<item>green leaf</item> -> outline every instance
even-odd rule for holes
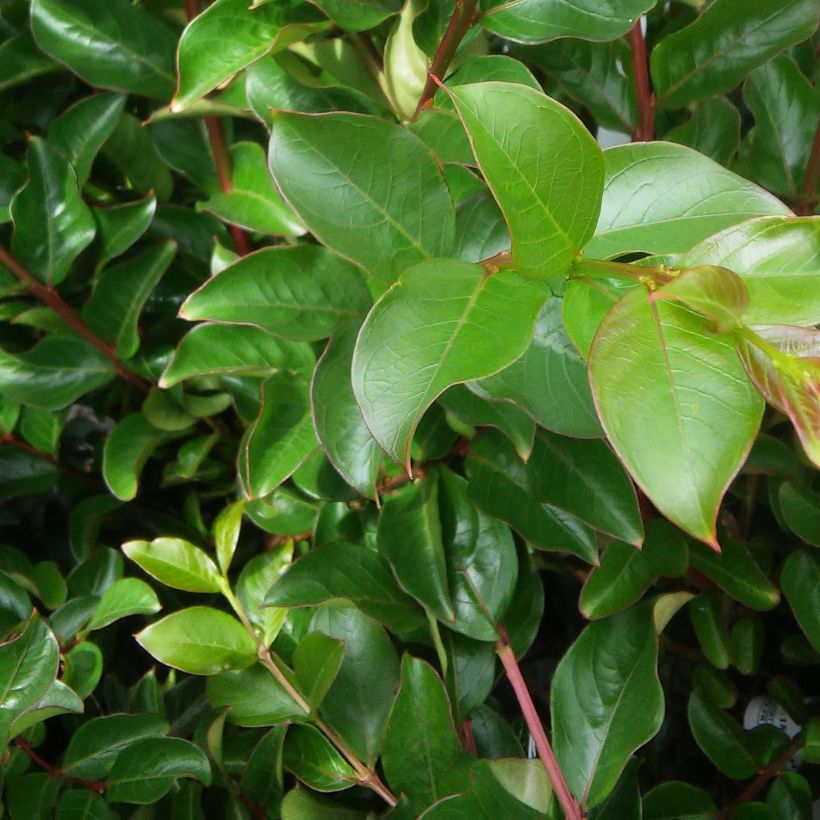
[[[509,364],[524,352],[546,294],[541,286],[508,270],[489,276],[478,266],[456,260],[445,260],[414,265],[375,305],[360,331],[353,359],[352,384],[366,423],[374,437],[392,458],[409,466],[410,444],[418,421],[429,406],[448,386],[492,374]]]
[[[172,111],[181,111],[265,55],[277,52],[327,26],[309,5],[300,3],[270,3],[254,10],[246,0],[217,0],[185,28],[179,43],[177,59],[179,74],[179,83],[172,105]],[[224,41],[224,48],[214,48],[214,41]],[[230,37],[225,41],[225,32],[230,32]]]
[[[393,23],[385,43],[384,52],[384,70],[385,92],[399,116],[404,121],[412,119],[426,83],[429,66],[428,57],[414,39],[414,22],[418,15],[425,10],[425,4],[415,0],[405,0],[398,17]]]
[[[635,604],[658,576],[678,576],[684,573],[688,564],[688,545],[682,534],[662,519],[653,519],[646,522],[646,536],[642,549],[617,541],[610,543],[603,553],[599,563],[587,577],[579,599],[579,607],[585,618],[594,619],[604,617]]]
[[[293,774],[312,789],[321,792],[334,792],[349,788],[358,782],[358,778],[354,770],[328,740],[314,726],[296,725],[289,728],[285,741],[283,756],[283,765]]]
[[[820,116],[820,101],[811,84],[791,58],[783,55],[761,66],[750,73],[744,85],[743,93],[744,101],[755,116],[755,125],[748,137],[748,154],[744,157],[749,175],[767,188],[795,200],[802,194],[813,131]]]
[[[741,223],[712,236],[676,261],[681,268],[702,265],[720,265],[734,271],[742,277],[750,293],[750,303],[743,320],[749,324],[780,324],[813,325],[820,321],[820,220],[813,218],[773,217]]]
[[[9,36],[0,46],[0,92],[28,82],[37,77],[60,71],[61,67],[37,48],[30,35],[26,34],[21,34],[13,36]]]
[[[784,772],[778,776],[770,788],[767,797],[767,804],[773,813],[776,820],[785,820],[789,818],[799,818],[799,820],[810,820],[813,810],[813,803],[811,787],[805,778],[796,772]]]
[[[44,696],[35,704],[16,717],[10,726],[9,737],[15,737],[26,732],[51,717],[72,713],[77,714],[83,712],[83,703],[79,696],[68,686],[59,680],[55,680]],[[102,659],[101,654],[95,646],[96,654],[97,668],[93,673],[96,677],[90,683],[92,689],[98,680],[102,667]],[[71,665],[74,654],[74,649],[66,654],[64,662],[65,669],[64,676],[68,677],[73,671]],[[78,645],[83,647],[80,651],[84,650],[87,645]]]
[[[780,577],[783,593],[791,608],[801,628],[814,648],[820,652],[820,559],[815,551],[800,550],[789,556],[784,565]]]
[[[124,578],[114,583],[103,595],[95,613],[88,625],[89,630],[102,628],[122,618],[137,614],[147,615],[156,613],[160,610],[161,606],[155,592],[147,583],[135,578]]]
[[[438,504],[439,486],[438,476],[435,474],[425,480],[408,485],[386,499],[379,520],[377,539],[380,551],[390,563],[401,587],[444,621],[452,623],[456,617],[453,600],[448,584],[447,570]]]
[[[781,512],[789,528],[802,540],[814,546],[820,546],[820,494],[791,482],[785,482],[780,486],[779,497]]]
[[[236,584],[236,593],[251,622],[259,628],[264,645],[269,646],[279,632],[286,615],[286,610],[269,607],[264,605],[265,596],[271,587],[289,567],[293,558],[293,542],[287,542],[278,549],[265,552],[252,558],[244,566]]]
[[[25,711],[36,704],[52,685],[57,675],[59,659],[59,648],[54,635],[36,611],[24,626],[23,631],[0,645],[0,748],[5,750],[12,722]]]
[[[787,207],[772,195],[690,148],[672,143],[653,142],[613,147],[604,152],[606,175],[601,210],[594,236],[585,248],[585,255],[594,258],[607,258],[638,251],[659,254],[689,251],[698,243],[720,230],[755,217],[789,213]],[[678,266],[687,268],[710,263],[688,261]],[[730,264],[723,264],[727,268],[740,272]]]
[[[181,309],[180,317],[190,320],[207,320],[245,325],[249,324],[288,339],[312,341],[329,337],[340,324],[361,317],[371,305],[371,298],[362,276],[352,265],[315,244],[266,248],[239,259],[190,295]]]
[[[344,643],[344,656],[340,669],[321,706],[321,715],[368,766],[373,767],[381,751],[388,717],[399,683],[399,661],[397,653],[387,633],[373,620],[355,609],[329,606],[318,609],[309,627]]]
[[[780,599],[779,592],[757,564],[748,549],[743,543],[727,537],[722,539],[721,552],[717,553],[699,544],[690,544],[690,558],[692,567],[711,579],[728,594],[750,608],[761,611],[770,609],[776,606]]]
[[[440,474],[442,531],[450,592],[454,607],[455,619],[450,628],[477,640],[494,641],[500,638],[498,628],[511,602],[516,583],[518,571],[516,552],[512,535],[506,526],[479,511],[467,494],[467,481],[447,469]]]
[[[464,789],[471,782],[466,768],[470,758],[458,741],[447,696],[443,684],[432,668],[424,661],[405,655],[402,660],[401,685],[389,717],[382,756],[382,762],[388,783],[393,791],[406,794],[415,812],[419,812],[442,797]]]
[[[119,754],[107,779],[106,797],[108,801],[147,805],[158,801],[171,787],[178,776],[196,779],[208,786],[211,781],[211,769],[206,755],[191,742],[175,737],[150,737],[141,739],[130,745]]]
[[[573,516],[541,500],[542,494],[535,472],[518,457],[510,443],[494,432],[478,438],[472,443],[466,465],[470,495],[480,508],[489,514],[508,523],[533,546],[539,549],[572,552],[588,563],[594,563],[598,556],[592,531]]]
[[[753,675],[758,673],[762,654],[764,638],[764,627],[758,616],[749,616],[739,619],[733,624],[730,634],[732,661],[738,671],[745,675]]]
[[[9,445],[0,447],[0,498],[7,500],[18,496],[33,495],[46,491],[57,482],[59,475],[56,465],[38,456],[26,452],[16,447]]]
[[[395,14],[398,9],[398,3],[394,0],[314,0],[314,4],[318,7],[339,26],[351,32],[359,32],[374,28],[389,17]]]
[[[90,818],[97,820],[116,820],[117,815],[106,803],[101,795],[93,791],[79,788],[66,790],[61,796],[57,807],[56,820],[76,820]]]
[[[523,0],[512,4],[503,0],[491,0],[488,10],[482,17],[482,25],[491,32],[520,43],[538,43],[561,37],[577,37],[597,41],[612,40],[629,31],[636,19],[655,5],[656,0],[627,0],[599,2],[592,0]]]
[[[294,651],[293,660],[294,673],[302,691],[312,710],[318,709],[337,676],[343,660],[345,648],[343,641],[337,640],[317,631],[308,633],[300,642]]]
[[[95,690],[102,676],[103,668],[103,655],[97,645],[89,641],[82,641],[63,654],[64,669],[63,674],[63,683],[76,693],[73,697],[69,696],[68,700],[76,699],[75,708],[70,711],[83,712],[83,700]],[[64,705],[60,704],[62,712]]]
[[[111,342],[118,358],[127,360],[137,352],[140,342],[137,325],[140,314],[150,294],[172,261],[177,249],[176,242],[167,241],[148,248],[124,262],[103,270],[96,282],[91,296],[83,309],[83,314],[90,328],[107,341]]]
[[[103,477],[107,486],[116,497],[123,501],[130,501],[137,496],[139,478],[146,462],[160,444],[171,438],[170,434],[152,427],[141,414],[131,414],[120,421],[111,433],[106,441],[103,453]]]
[[[256,644],[241,624],[235,618],[221,611],[203,606],[195,606],[171,614],[147,627],[135,636],[142,647],[161,663],[194,675],[213,675],[226,669],[242,669],[251,665],[257,658]]]
[[[124,554],[150,575],[170,587],[191,592],[217,592],[221,588],[219,571],[213,561],[203,550],[180,538],[161,537],[150,541],[131,541],[122,545]]]
[[[818,24],[817,5],[811,0],[760,0],[739,10],[733,0],[716,0],[690,25],[661,39],[651,53],[651,75],[658,105],[663,108],[680,108],[695,100],[732,90],[750,70],[766,62],[783,49],[812,35]]]
[[[200,376],[225,374],[249,376],[264,376],[281,370],[302,371],[312,369],[314,361],[313,353],[306,343],[283,340],[253,326],[228,326],[216,323],[205,323],[197,326],[183,337],[172,359],[161,376],[159,384],[161,388],[170,388],[182,381]]]
[[[378,553],[365,547],[339,543],[310,551],[290,567],[272,587],[265,598],[265,605],[283,607],[302,607],[328,603],[335,604],[348,601],[366,614],[398,632],[420,626],[422,621],[420,612],[414,603],[398,586],[385,559]]]
[[[15,356],[0,349],[0,388],[4,392],[2,397],[49,410],[60,410],[76,401],[80,397],[108,383],[114,377],[114,368],[110,361],[88,342],[72,333],[51,333],[28,352]]]
[[[49,126],[48,139],[50,144],[64,155],[74,170],[80,190],[85,185],[89,178],[93,161],[102,146],[110,136],[124,109],[125,97],[118,94],[105,94],[101,93],[80,101],[54,119]]]
[[[670,781],[654,787],[644,795],[642,803],[643,820],[680,820],[684,817],[688,820],[712,820],[719,811],[711,797],[703,790],[684,782]]]
[[[102,779],[109,773],[117,757],[121,751],[140,739],[165,736],[169,729],[167,721],[156,715],[117,714],[93,718],[79,726],[70,739],[62,763],[62,769],[67,775],[89,779]]]
[[[713,704],[696,688],[690,696],[688,710],[689,725],[697,744],[718,770],[728,777],[739,780],[751,777],[756,773],[758,767],[752,752],[749,734],[726,712]]]
[[[236,225],[244,229],[270,235],[287,236],[299,236],[305,233],[304,227],[283,201],[273,185],[268,175],[264,150],[259,144],[251,142],[240,142],[231,146],[230,152],[232,175],[232,186],[229,191],[214,193],[206,200],[197,204],[197,209],[208,211],[223,221]]]
[[[144,199],[129,203],[105,208],[99,207],[93,209],[97,225],[97,237],[100,247],[95,271],[101,270],[110,261],[128,250],[144,233],[150,225],[156,211],[156,196],[148,195]]]
[[[469,262],[477,262],[491,257],[510,248],[510,240],[507,226],[499,209],[489,190],[482,190],[459,202],[456,211],[456,244],[452,255]]]
[[[240,500],[229,505],[222,510],[216,518],[212,526],[213,535],[217,560],[223,575],[228,572],[238,541],[245,508],[245,502]]]
[[[717,590],[699,596],[691,601],[688,607],[691,622],[701,648],[708,661],[718,669],[724,670],[729,667],[730,659],[730,635],[723,615],[722,606],[723,597]]]
[[[731,340],[704,332],[701,319],[677,305],[651,300],[642,287],[623,297],[607,315],[599,329],[589,359],[590,382],[603,427],[618,454],[638,484],[665,516],[690,534],[717,548],[716,517],[723,496],[748,454],[761,422],[763,406],[744,374]],[[651,416],[656,434],[648,438],[643,420]],[[628,395],[623,392],[624,384],[631,386]]]
[[[510,400],[526,411],[539,425],[562,435],[585,438],[601,436],[601,431],[594,408],[583,361],[567,335],[562,319],[562,299],[552,298],[543,307],[536,323],[534,335],[525,353],[511,365],[495,375],[472,384],[471,388],[486,397]]]
[[[91,86],[114,89],[166,100],[171,95],[174,85],[174,71],[173,56],[176,38],[172,30],[154,16],[124,0],[33,0],[31,15],[32,30],[39,48],[66,65]]]
[[[283,371],[267,379],[261,387],[262,405],[257,418],[248,428],[241,442],[238,460],[238,469],[245,491],[250,499],[261,497],[271,493],[300,466],[316,447],[317,443],[310,415],[309,390],[303,378]]]
[[[554,747],[557,758],[572,793],[590,808],[602,802],[614,787],[620,774],[633,752],[655,735],[660,728],[664,713],[664,698],[657,674],[658,639],[653,626],[651,607],[643,605],[587,626],[559,663],[552,681],[551,702]]]
[[[268,161],[277,187],[308,228],[327,247],[358,265],[379,280],[391,284],[404,269],[427,258],[448,256],[453,247],[455,217],[451,198],[436,160],[420,139],[404,128],[372,117],[342,113],[314,115],[280,112],[274,116]],[[323,185],[305,184],[306,178],[320,178]],[[369,159],[378,155],[381,161],[375,168]]]
[[[28,578],[32,582],[36,594],[48,609],[56,609],[66,602],[67,591],[66,584],[56,563],[52,561],[41,561],[32,568],[28,574]]]
[[[208,700],[214,708],[228,707],[228,719],[237,725],[247,727],[271,726],[292,720],[303,720],[308,717],[302,709],[276,680],[268,669],[259,664],[237,671],[224,671],[209,677],[205,687]]]
[[[283,788],[282,765],[282,750],[287,726],[281,725],[265,733],[252,749],[239,785],[241,792],[263,806],[272,799],[281,800]]]
[[[664,140],[684,145],[696,150],[724,166],[730,165],[740,143],[741,119],[738,111],[734,104],[724,97],[714,97],[702,100],[697,105],[691,118],[685,123],[666,132]]]
[[[66,420],[66,413],[51,411],[29,406],[23,409],[20,427],[20,431],[24,439],[35,448],[54,456],[58,453],[59,438]]]
[[[452,89],[450,93],[468,134],[481,170],[500,206],[510,229],[513,262],[519,273],[541,279],[561,277],[566,273],[578,252],[592,236],[599,211],[604,171],[603,159],[596,142],[574,114],[553,100],[521,84],[498,83],[479,83]],[[556,163],[553,159],[571,144],[578,155],[572,164]]]
[[[30,179],[11,201],[10,212],[15,227],[11,247],[12,253],[35,278],[50,286],[58,285],[68,274],[72,264],[78,256],[94,239],[95,225],[91,212],[80,197],[74,172],[64,157],[51,145],[39,137],[30,137],[27,162]]]
[[[311,409],[317,436],[333,466],[348,483],[366,497],[375,498],[377,480],[383,457],[382,451],[369,432],[355,398],[350,380],[353,352],[359,327],[350,324],[339,329],[328,344],[315,370],[311,385]]]

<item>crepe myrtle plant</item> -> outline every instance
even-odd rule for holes
[[[820,278],[820,103],[816,0],[310,0],[1,0],[0,18],[0,815],[16,820],[44,818],[462,818],[811,820],[820,796]]]

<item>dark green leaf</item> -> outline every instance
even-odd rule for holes
[[[785,482],[780,486],[779,497],[781,512],[790,529],[804,541],[815,546],[820,546],[820,494],[798,485],[793,482]]]
[[[126,251],[146,231],[152,220],[156,210],[156,199],[152,194],[136,202],[104,208],[93,208],[97,226],[97,236],[100,246],[96,270],[100,270],[110,261]]]
[[[713,820],[718,810],[712,798],[703,790],[684,782],[669,781],[653,788],[645,794],[642,803],[643,820]]]
[[[138,489],[138,483],[143,467],[156,448],[169,438],[169,434],[151,426],[140,413],[124,417],[113,430],[106,441],[103,456],[103,477],[111,492],[120,500],[129,501],[136,497]]]
[[[294,672],[301,689],[312,710],[317,710],[338,674],[344,655],[345,647],[343,641],[337,640],[317,631],[309,633],[302,639],[294,652],[293,659]]]
[[[356,784],[358,779],[355,772],[345,759],[317,729],[311,726],[296,726],[289,728],[285,741],[283,760],[284,766],[309,787],[320,792],[333,792],[343,790]]]
[[[724,97],[706,98],[698,103],[691,118],[685,123],[667,132],[664,136],[665,140],[685,145],[698,151],[724,166],[729,165],[739,146],[741,125],[740,115],[734,104]]]
[[[781,584],[784,595],[801,627],[814,648],[820,652],[820,559],[815,551],[800,550],[789,556],[781,572]]]

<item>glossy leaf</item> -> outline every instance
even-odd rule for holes
[[[685,123],[666,132],[664,140],[688,146],[707,156],[722,165],[729,166],[740,144],[741,119],[738,110],[732,102],[723,97],[713,97],[704,99],[698,103],[691,118]]]
[[[92,214],[80,197],[75,174],[68,162],[54,147],[40,137],[32,137],[29,141],[28,163],[29,180],[11,201],[10,212],[15,228],[10,250],[34,277],[49,285],[56,285],[66,278],[75,259],[94,240],[95,226]]]
[[[282,371],[265,381],[262,388],[262,407],[256,420],[247,430],[240,445],[238,465],[239,474],[246,492],[251,499],[268,495],[297,469],[316,447],[316,439],[310,415],[310,404],[308,387],[302,378]]]
[[[518,84],[498,83],[479,83],[452,89],[450,93],[468,134],[479,165],[504,214],[510,230],[513,262],[519,273],[537,278],[561,277],[567,271],[577,253],[591,237],[598,214],[603,180],[603,163],[600,150],[591,136],[570,111],[546,96]],[[564,150],[571,143],[577,151],[577,162],[571,165],[555,163],[554,156]]]
[[[323,603],[337,603],[347,600],[366,614],[393,629],[400,630],[421,624],[420,611],[398,586],[385,559],[378,553],[364,547],[345,544],[334,544],[308,553],[291,567],[268,592],[264,602],[269,606],[292,607],[314,606]]]
[[[35,0],[32,4],[32,30],[40,48],[67,66],[90,85],[124,91],[166,100],[173,91],[174,79],[173,55],[176,39],[172,30],[154,16],[124,0]]]
[[[791,482],[785,482],[780,486],[779,497],[781,511],[790,529],[804,541],[815,546],[820,546],[820,494]]]
[[[657,675],[658,641],[652,622],[651,609],[644,605],[587,626],[558,665],[552,683],[551,705],[555,753],[572,793],[587,806],[594,807],[608,796],[632,753],[658,732],[664,715],[664,696]]]
[[[264,151],[258,144],[251,142],[241,142],[233,145],[230,152],[232,176],[232,186],[229,191],[214,193],[198,207],[211,213],[224,221],[248,230],[271,235],[298,236],[304,233],[304,228],[280,197],[268,176]]]
[[[207,282],[187,299],[180,312],[181,317],[190,320],[207,320],[238,324],[249,324],[288,339],[311,341],[328,337],[342,323],[354,320],[364,314],[372,302],[361,274],[350,264],[315,245],[267,247],[244,257]]]
[[[759,426],[763,408],[743,372],[732,344],[724,338],[706,333],[699,319],[679,306],[650,300],[642,288],[621,299],[605,318],[597,334],[589,359],[591,386],[602,424],[616,451],[648,497],[674,524],[715,547],[717,511],[726,489],[746,458]],[[648,438],[642,421],[650,413],[656,434]],[[631,384],[629,397],[623,395],[622,385]],[[639,411],[628,397],[640,402]]]
[[[709,820],[714,817],[718,810],[712,798],[703,790],[684,782],[670,781],[656,786],[644,795],[642,803],[642,811],[644,820],[672,820],[679,817],[683,814],[690,820]]]
[[[245,505],[241,500],[225,507],[216,518],[212,527],[216,555],[219,566],[223,574],[227,573],[237,546]]]
[[[594,258],[607,258],[638,251],[660,254],[689,251],[698,243],[720,230],[755,217],[789,213],[787,208],[775,197],[704,156],[684,146],[661,142],[653,142],[613,147],[604,152],[606,173],[601,210],[594,236],[585,248],[585,254]],[[732,264],[713,260],[698,262],[688,259],[681,267],[693,267],[699,264],[719,264],[741,274]]]
[[[320,792],[333,792],[343,790],[356,784],[357,780],[356,772],[342,756],[314,726],[297,726],[290,727],[286,738],[283,755],[283,765],[300,780],[313,789]]]
[[[269,3],[253,10],[245,0],[217,0],[187,26],[179,42],[177,58],[179,81],[171,110],[181,111],[252,63],[270,53],[282,50],[312,33],[326,27],[314,10],[299,3]],[[227,32],[231,32],[224,48],[216,49],[212,44]]]
[[[224,612],[204,606],[195,606],[171,614],[147,627],[135,636],[140,645],[161,663],[194,675],[213,675],[225,669],[242,669],[251,665],[257,658],[256,645],[239,621]]]
[[[274,118],[269,153],[270,170],[281,193],[312,233],[329,249],[357,264],[377,279],[391,284],[404,269],[427,258],[447,256],[453,247],[455,222],[452,201],[438,165],[424,143],[404,128],[372,117],[350,114],[304,115],[280,111]],[[323,186],[305,185],[304,175],[321,175]],[[368,158],[374,154],[383,158],[375,170]]]
[[[95,613],[88,625],[91,630],[102,628],[122,618],[137,614],[148,615],[158,612],[161,606],[153,589],[147,583],[135,578],[124,578],[114,583],[103,595]]]
[[[176,244],[171,240],[148,248],[125,262],[103,270],[96,282],[92,294],[83,311],[88,325],[105,340],[112,343],[115,354],[122,359],[130,358],[137,352],[140,342],[137,325],[140,314],[150,294],[170,264],[177,250]]]
[[[662,108],[680,108],[697,99],[731,91],[748,71],[764,63],[786,47],[810,36],[817,26],[818,16],[816,5],[810,0],[761,0],[740,10],[731,0],[717,0],[701,16],[688,26],[665,37],[651,53],[651,75],[658,103]]]
[[[315,0],[315,4],[325,12],[328,16],[341,27],[352,32],[364,31],[373,28],[386,19],[396,13],[398,5],[394,0],[349,0]]]
[[[353,388],[367,425],[376,440],[394,460],[408,464],[411,438],[422,415],[439,394],[454,384],[492,374],[515,360],[526,349],[538,311],[546,298],[543,288],[509,271],[488,276],[477,266],[455,260],[422,263],[410,269],[376,304],[361,329],[354,354],[352,370]]]
[[[801,627],[812,645],[816,649],[820,648],[820,586],[820,561],[815,551],[799,550],[788,557],[781,572],[781,584],[784,595]]]
[[[562,435],[586,438],[599,436],[602,432],[594,409],[583,361],[570,340],[564,327],[561,314],[562,300],[553,298],[546,303],[538,317],[533,337],[525,353],[511,365],[498,373],[471,385],[480,395],[512,401],[527,412],[539,425]]]
[[[728,668],[730,661],[730,638],[722,610],[722,597],[718,591],[703,594],[691,601],[688,607],[691,622],[701,648],[708,661],[718,669],[724,670]]]
[[[152,194],[141,200],[108,208],[93,208],[97,226],[97,237],[100,247],[96,268],[98,272],[110,261],[126,251],[146,231],[152,220],[156,211],[156,199]]]
[[[170,587],[191,592],[216,592],[220,590],[220,576],[215,563],[204,551],[190,543],[178,538],[161,537],[151,541],[133,541],[125,543],[122,548],[125,555],[150,575]]]
[[[338,674],[344,655],[345,647],[342,641],[331,638],[321,632],[311,632],[301,640],[294,653],[293,662],[296,678],[312,710],[317,710]]]
[[[0,47],[0,90],[4,91],[41,76],[60,71],[60,66],[39,50],[30,36],[23,34],[7,37]]]
[[[269,551],[253,557],[243,568],[236,583],[236,594],[252,623],[257,627],[266,646],[270,645],[280,630],[287,614],[287,610],[268,606],[264,603],[267,593],[290,566],[293,558],[293,544],[289,541],[278,549]]]
[[[136,497],[140,475],[147,460],[160,445],[169,438],[169,434],[150,426],[141,414],[133,414],[123,419],[112,432],[106,441],[103,456],[103,477],[108,487],[115,496],[123,501],[129,501]]]

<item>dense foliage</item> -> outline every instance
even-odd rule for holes
[[[818,1],[813,0],[292,0],[35,0],[0,0],[0,761],[1,815],[19,818],[549,818],[809,820],[820,793],[820,285]]]

